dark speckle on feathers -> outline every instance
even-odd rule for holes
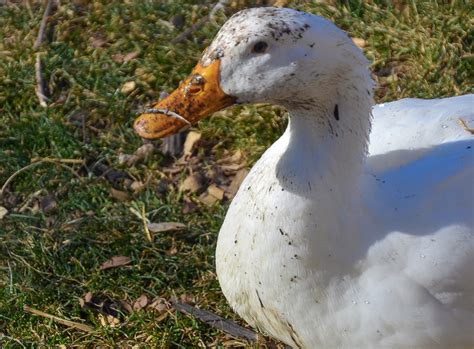
[[[338,121],[340,120],[338,106],[338,104],[336,104],[334,110],[333,115],[334,113],[334,118]]]
[[[257,295],[257,297],[259,301],[261,308],[265,308],[263,303],[259,295],[258,290],[255,290]]]

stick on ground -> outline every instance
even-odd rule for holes
[[[55,0],[47,0],[45,10],[41,21],[40,26],[36,40],[33,47],[35,50],[39,48],[43,42],[44,41],[45,31],[48,19],[51,14]]]
[[[36,53],[35,72],[36,80],[37,84],[35,90],[37,96],[39,101],[39,104],[43,107],[47,107],[47,98],[45,94],[45,88],[44,83],[42,78],[41,57],[41,53],[37,52],[39,53]]]
[[[190,315],[203,322],[213,327],[218,329],[235,338],[240,339],[244,339],[251,343],[256,343],[258,340],[258,335],[254,331],[250,330],[238,325],[231,321],[223,318],[217,315],[207,311],[193,307],[187,304],[178,302],[174,302],[171,306],[180,312],[185,314]]]
[[[53,320],[53,321],[68,327],[75,328],[89,333],[94,332],[94,329],[90,326],[80,323],[75,322],[61,318],[41,311],[30,307],[26,305],[25,304],[23,308],[25,312]]]

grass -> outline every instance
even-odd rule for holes
[[[183,31],[163,21],[184,19],[186,28],[207,14],[212,3],[208,1],[75,1],[61,3],[53,18],[54,30],[47,33],[49,40],[41,49],[44,78],[50,93],[50,106],[46,109],[39,106],[35,93],[33,45],[43,10],[43,2],[0,2],[0,186],[15,172],[30,164],[33,158],[82,159],[87,165],[48,162],[32,166],[13,178],[0,202],[9,212],[0,222],[0,346],[7,348],[68,346],[73,347],[193,347],[230,345],[229,338],[216,330],[180,314],[159,318],[155,312],[139,311],[123,315],[118,326],[103,325],[97,312],[81,309],[78,299],[89,292],[105,299],[133,301],[144,293],[149,297],[183,297],[203,308],[237,321],[222,295],[214,271],[214,250],[217,234],[228,204],[201,205],[193,212],[183,213],[183,198],[174,184],[160,191],[161,169],[170,161],[159,153],[129,168],[120,162],[120,154],[131,154],[143,143],[131,130],[131,123],[140,107],[153,100],[164,90],[169,91],[186,76],[219,27],[209,22],[181,44],[172,45],[169,41]],[[407,5],[390,6],[383,1],[345,1],[333,6],[304,1],[289,1],[288,6],[329,17],[353,36],[366,40],[365,50],[379,84],[376,93],[378,102],[408,97],[434,98],[472,92],[471,78],[473,61],[472,5],[459,1],[408,1]],[[212,168],[212,159],[223,156],[225,149],[241,149],[249,167],[281,133],[285,125],[285,113],[280,108],[260,106],[240,106],[218,114],[198,126],[203,135],[199,158]],[[177,221],[187,224],[186,232],[156,234],[152,243],[146,240],[141,219],[132,211],[140,211],[143,207],[150,222]],[[91,324],[96,332],[87,334],[23,312],[25,304],[66,319]],[[148,183],[142,191],[132,192],[124,179],[112,180],[98,170],[99,164],[114,169],[112,173]],[[118,268],[100,271],[99,266],[111,256],[129,256],[132,263]],[[128,199],[119,200],[109,193],[111,187],[128,193]],[[131,93],[121,93],[122,86],[132,80],[137,86]],[[250,3],[241,1],[229,6],[229,14]],[[122,56],[132,52],[137,57],[125,62]],[[225,16],[217,15],[217,23],[222,24]]]

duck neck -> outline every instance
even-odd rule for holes
[[[333,93],[331,98],[326,95],[326,100],[316,102],[310,110],[298,108],[289,108],[290,120],[286,133],[287,147],[280,161],[279,169],[298,169],[299,173],[305,173],[306,180],[313,182],[313,186],[319,185],[318,195],[322,191],[327,190],[332,192],[327,194],[333,197],[338,195],[347,199],[351,197],[357,189],[365,163],[366,155],[371,124],[371,111],[372,99],[367,90],[361,91],[354,90],[345,94]]]

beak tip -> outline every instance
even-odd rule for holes
[[[149,126],[150,121],[147,114],[143,114],[136,119],[133,124],[133,128],[136,133],[137,133],[139,137],[146,139],[152,139],[157,137],[153,134],[156,132],[150,132],[150,124]]]

